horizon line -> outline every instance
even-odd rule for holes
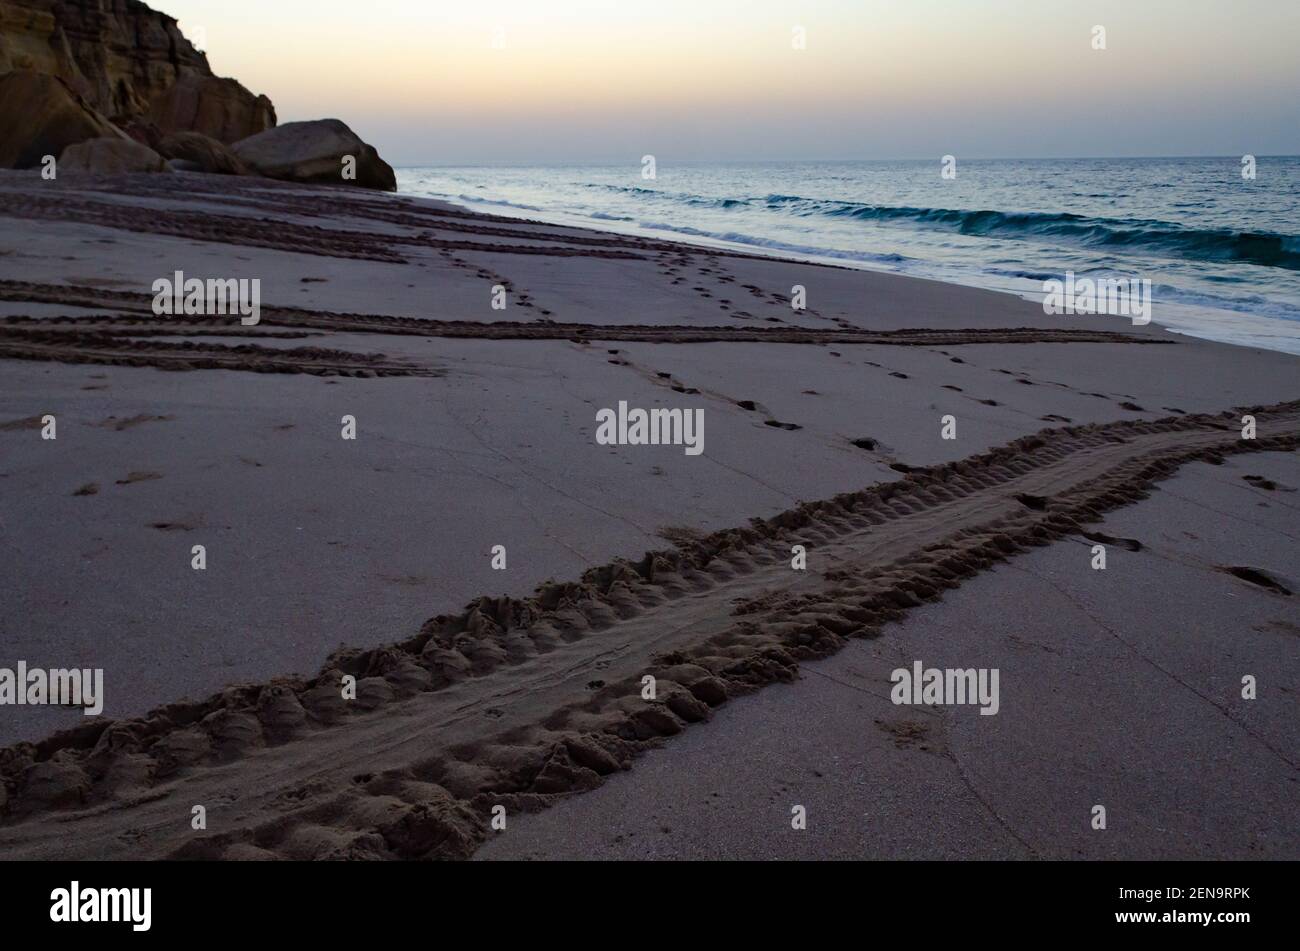
[[[1257,159],[1300,159],[1300,153],[1269,153],[1162,155],[998,156],[975,156],[967,158],[957,155],[958,161],[973,162],[1040,161],[1159,161],[1201,159],[1220,159],[1239,162],[1244,155],[1251,155]],[[910,156],[882,158],[777,158],[752,159],[726,158],[669,160],[674,165],[709,164],[742,164],[753,165],[807,163],[842,164],[869,162],[926,162],[941,161],[944,156]],[[603,158],[533,161],[518,159],[485,159],[457,162],[442,161],[393,164],[394,168],[423,168],[440,167],[447,168],[492,166],[537,167],[575,165],[620,165],[622,160]],[[639,165],[640,159],[626,160],[633,165]]]

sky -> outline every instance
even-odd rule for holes
[[[1300,1],[1284,0],[462,0],[151,0],[206,50],[213,69],[272,99],[281,122],[328,117],[342,118],[394,165],[634,161],[651,153],[660,161],[759,161],[801,159],[965,158],[1300,154]],[[1097,27],[1104,28],[1105,49],[1094,49]]]

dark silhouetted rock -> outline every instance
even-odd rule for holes
[[[253,97],[236,80],[203,75],[185,75],[154,99],[148,110],[148,117],[164,134],[181,131],[194,131],[226,144],[232,143],[271,128],[275,125],[275,113],[269,99],[264,96]]]
[[[344,123],[334,118],[310,121],[287,123],[235,143],[233,150],[252,170],[266,177],[299,182],[344,184],[391,191],[397,190],[393,168],[380,158],[375,149],[365,143]],[[349,157],[355,160],[355,179],[344,178],[345,161]]]
[[[146,119],[141,118],[133,120],[120,128],[131,138],[162,154],[161,144],[164,136],[155,124]]]
[[[333,119],[294,123],[277,129],[274,107],[265,96],[256,96],[235,80],[213,76],[205,54],[182,35],[174,19],[135,0],[0,0],[0,167],[34,167],[47,155],[60,156],[74,143],[111,137],[129,138],[164,159],[163,167],[231,174],[254,173],[290,181],[352,184],[373,189],[396,190],[395,175],[374,148],[361,141],[344,123]],[[153,161],[137,150],[99,145],[71,156],[100,172],[115,166],[138,168]]]
[[[165,158],[183,161],[185,170],[195,170],[219,174],[245,175],[250,173],[243,161],[236,156],[230,147],[201,133],[189,132],[177,132],[163,138],[157,149]]]
[[[0,0],[0,75],[24,70],[59,78],[92,109],[122,129],[141,116],[150,118],[162,132],[197,131],[228,143],[272,127],[276,121],[273,107],[267,97],[254,95],[236,81],[213,76],[206,57],[181,34],[174,19],[135,0]],[[8,109],[12,100],[0,99],[0,109]]]
[[[0,76],[0,168],[29,168],[39,165],[45,155],[60,156],[67,146],[89,139],[108,136],[123,137],[121,132],[80,98],[59,78],[35,72],[19,71]]]
[[[141,172],[165,172],[169,170],[164,159],[156,152],[135,140],[125,137],[106,137],[92,139],[69,146],[58,159],[57,167],[59,174],[119,174]]]

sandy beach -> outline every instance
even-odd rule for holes
[[[1013,296],[892,275],[482,215],[431,200],[200,174],[62,178],[7,171],[0,175],[0,511],[5,550],[0,625],[8,661],[105,669],[104,716],[59,707],[7,707],[0,723],[0,851],[13,858],[830,857],[1300,857],[1295,822],[1297,440],[1300,435],[1296,356],[1199,340],[1111,317],[1054,317]],[[1003,671],[999,715],[891,705],[888,670],[915,661]],[[261,318],[155,316],[150,285],[173,272],[261,280]],[[597,412],[620,404],[704,411],[704,449],[597,444]],[[1095,802],[1114,817],[1105,838],[1088,829]],[[791,831],[790,808],[808,806],[808,830]],[[1258,699],[1241,699],[1245,674],[1259,677]],[[207,829],[189,828],[193,805],[206,805]],[[1097,543],[1109,553],[1105,572],[1089,565]],[[789,306],[796,284],[807,290],[807,310]],[[791,569],[794,545],[805,546],[807,569]],[[1245,414],[1257,419],[1257,438],[1241,439]]]

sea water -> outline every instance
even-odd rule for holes
[[[942,160],[675,164],[660,156],[649,179],[639,159],[618,165],[415,167],[397,169],[399,193],[449,200],[480,211],[878,270],[995,289],[1041,300],[1047,281],[1086,277],[1152,281],[1153,322],[1180,333],[1300,354],[1300,157],[1255,157],[1253,178],[1244,176],[1242,156],[1216,158],[957,160],[953,177],[945,177]]]

